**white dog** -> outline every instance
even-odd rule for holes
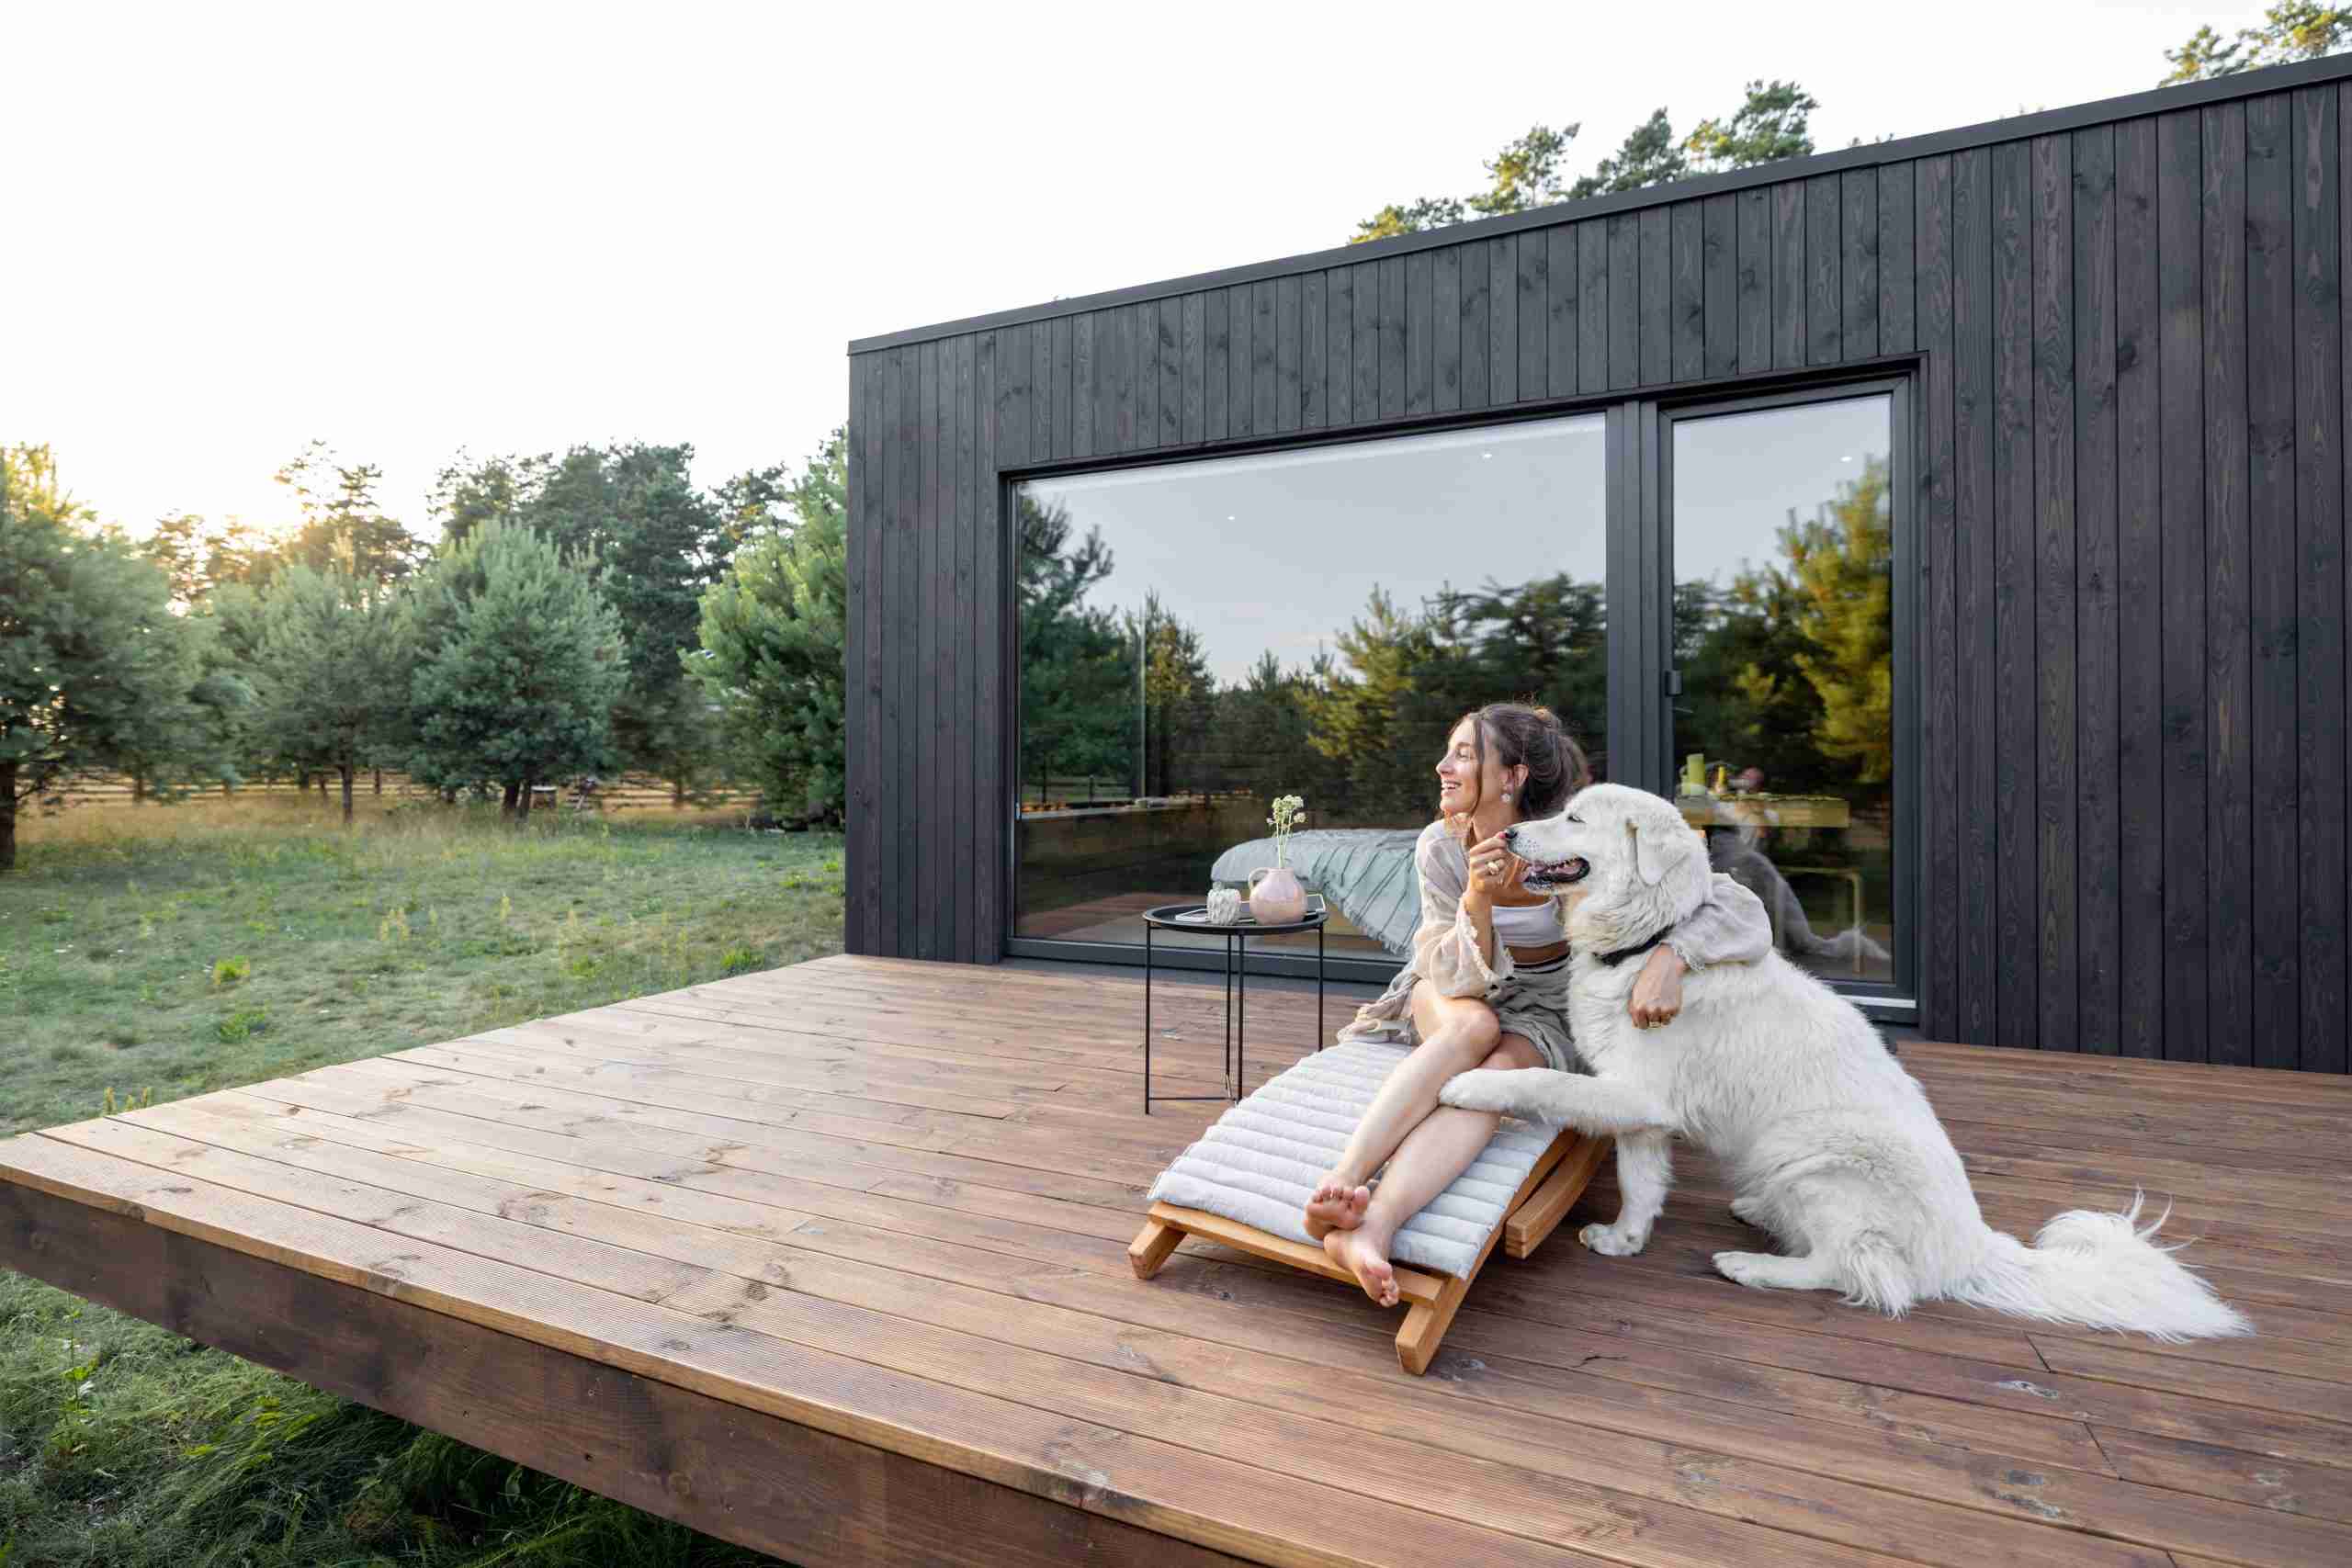
[[[1642,964],[1621,961],[1645,953],[1704,900],[1710,874],[1702,840],[1668,801],[1622,785],[1596,784],[1577,795],[1560,817],[1522,824],[1506,834],[1510,849],[1530,863],[1527,887],[1566,894],[1572,943],[1571,1027],[1592,1077],[1538,1069],[1466,1071],[1442,1089],[1444,1104],[1515,1115],[1616,1137],[1622,1207],[1614,1224],[1586,1226],[1580,1240],[1597,1253],[1629,1256],[1644,1247],[1671,1184],[1670,1138],[1687,1136],[1722,1159],[1736,1191],[1734,1215],[1775,1235],[1791,1253],[1722,1251],[1713,1260],[1724,1276],[1747,1286],[1843,1291],[1847,1302],[1900,1314],[1916,1302],[1941,1297],[2052,1321],[2141,1331],[2163,1339],[2251,1333],[2252,1325],[2151,1237],[2163,1221],[2135,1229],[2141,1201],[2122,1214],[2075,1210],[2051,1219],[2031,1248],[1984,1224],[1960,1159],[1920,1087],[1898,1064],[1858,1008],[1773,952],[1758,963],[1713,965],[1686,978],[1683,1009],[1669,1025],[1644,1030],[1627,1016],[1627,997]]]

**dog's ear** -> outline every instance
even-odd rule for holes
[[[1693,849],[1694,833],[1679,823],[1672,828],[1655,829],[1645,834],[1636,821],[1627,820],[1626,829],[1633,841],[1636,872],[1644,885],[1657,886]]]

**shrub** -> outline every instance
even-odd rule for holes
[[[267,1021],[266,1010],[255,1007],[240,1010],[222,1018],[215,1027],[220,1041],[229,1043],[243,1043],[266,1029]]]

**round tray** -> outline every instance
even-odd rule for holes
[[[1269,935],[1311,931],[1327,923],[1328,910],[1320,895],[1310,895],[1308,913],[1299,920],[1271,924],[1260,922],[1244,908],[1240,918],[1231,923],[1216,924],[1206,919],[1206,903],[1178,903],[1156,907],[1142,912],[1146,923],[1159,928],[1224,936],[1232,933]]]

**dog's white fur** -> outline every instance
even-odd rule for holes
[[[1842,1290],[1848,1303],[1901,1314],[1915,1302],[1942,1297],[2051,1321],[2133,1330],[2165,1339],[2250,1333],[2253,1325],[2152,1237],[2163,1219],[2139,1228],[2140,1198],[2123,1213],[2073,1210],[2047,1222],[2031,1248],[1984,1224],[1961,1160],[1924,1093],[1852,1004],[1773,952],[1758,963],[1713,965],[1686,977],[1681,1012],[1667,1026],[1646,1031],[1630,1021],[1626,1001],[1642,963],[1603,965],[1596,955],[1638,945],[1690,915],[1705,897],[1710,877],[1702,841],[1666,800],[1620,785],[1596,784],[1577,795],[1561,816],[1518,826],[1510,847],[1539,870],[1582,859],[1590,868],[1579,880],[1550,882],[1571,904],[1571,1027],[1592,1077],[1538,1069],[1478,1069],[1455,1076],[1441,1091],[1444,1104],[1516,1115],[1616,1137],[1622,1206],[1614,1224],[1587,1225],[1580,1239],[1595,1252],[1627,1256],[1644,1247],[1671,1184],[1670,1139],[1686,1136],[1721,1158],[1736,1189],[1735,1215],[1779,1237],[1789,1254],[1728,1251],[1713,1255],[1719,1271],[1746,1286]]]

